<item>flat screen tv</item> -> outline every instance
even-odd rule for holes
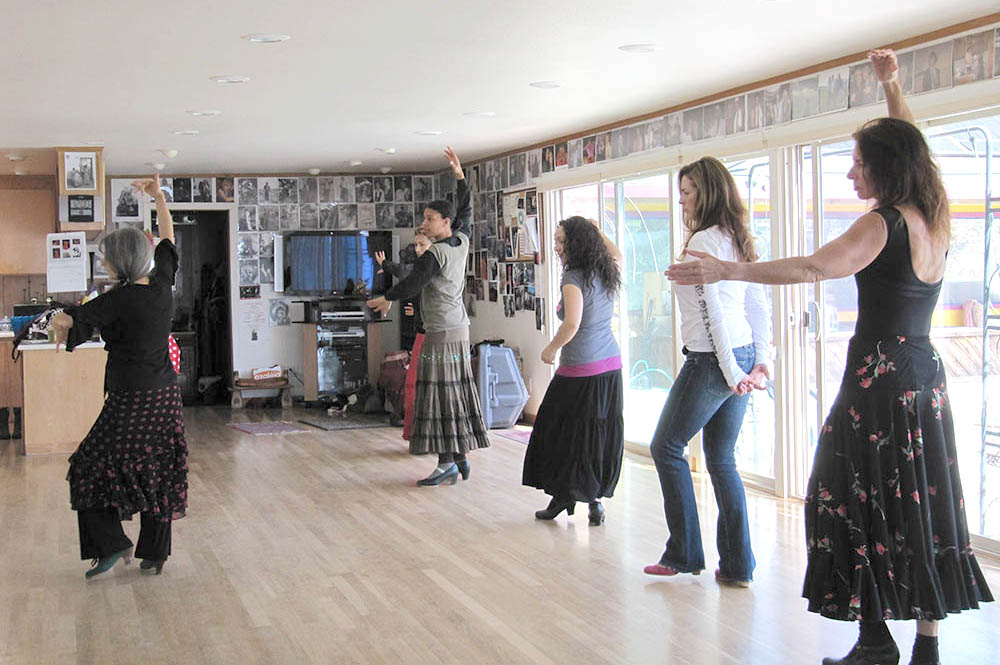
[[[310,295],[352,295],[359,292],[363,284],[370,292],[381,293],[391,285],[391,276],[377,273],[379,269],[374,257],[375,251],[384,251],[389,258],[392,254],[392,231],[366,231],[344,232],[329,231],[325,232],[302,232],[286,234],[284,241],[284,265],[286,292],[293,294]]]

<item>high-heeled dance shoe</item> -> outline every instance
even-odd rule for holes
[[[845,657],[839,659],[829,658],[823,658],[823,665],[897,665],[899,660],[899,652],[895,643],[891,640],[883,645],[866,647],[857,642]]]
[[[456,464],[463,480],[468,480],[471,472],[471,466],[468,460],[461,460],[456,462]]]
[[[659,576],[675,576],[683,572],[672,567],[656,563],[644,567],[643,571],[645,574]],[[696,575],[700,575],[701,571],[693,571],[689,574]]]
[[[590,526],[599,526],[603,524],[605,520],[605,512],[600,501],[594,501],[589,503],[589,512],[588,514]]]
[[[417,486],[435,486],[443,484],[447,484],[454,485],[457,481],[460,473],[459,468],[454,462],[447,469],[439,473],[436,469],[427,477],[417,481]]]
[[[751,584],[750,579],[744,579],[732,578],[723,574],[720,569],[716,569],[715,576],[716,581],[720,584],[742,588],[749,588]]]
[[[105,557],[100,557],[93,560],[93,566],[85,573],[85,577],[89,579],[107,572],[111,570],[116,563],[121,559],[126,566],[131,562],[132,548],[129,547]]]
[[[575,510],[575,500],[563,500],[553,497],[546,509],[534,512],[536,519],[543,520],[552,520],[564,510],[566,511],[567,515],[573,515]]]
[[[140,570],[145,573],[152,573],[156,575],[161,575],[165,560],[142,559],[139,565]]]

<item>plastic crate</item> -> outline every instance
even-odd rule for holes
[[[481,344],[478,348],[478,356],[476,365],[477,383],[484,422],[488,429],[500,429],[512,427],[517,422],[528,399],[528,393],[521,375],[514,352],[510,347]]]

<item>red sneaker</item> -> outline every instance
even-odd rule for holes
[[[643,570],[644,573],[649,575],[666,576],[672,576],[676,575],[680,572],[671,567],[662,565],[658,563],[645,566]]]

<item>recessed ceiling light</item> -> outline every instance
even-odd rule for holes
[[[659,49],[658,44],[652,43],[639,43],[635,44],[628,44],[617,47],[623,52],[635,54],[650,53]]]
[[[542,81],[531,82],[529,85],[536,88],[543,89],[553,89],[561,87],[558,82],[550,80],[544,80]]]
[[[272,33],[256,33],[252,34],[244,35],[241,38],[246,39],[252,43],[280,43],[291,39],[291,36],[286,34]]]
[[[25,161],[26,157],[16,154],[12,153],[6,155],[9,161],[16,162]]]
[[[198,135],[200,132],[200,130],[192,129],[185,130],[174,130],[170,132],[173,134],[179,136],[189,136]]]
[[[221,111],[217,110],[209,109],[207,110],[191,110],[185,111],[191,115],[197,117],[216,116],[221,114]]]
[[[316,176],[322,171],[318,168],[309,168],[307,172],[311,175]]]
[[[418,135],[427,136],[435,136],[442,135],[444,132],[441,130],[420,130],[414,133]]]
[[[178,152],[176,149],[161,149],[158,151],[168,158],[173,158],[177,156]]]
[[[384,166],[379,169],[381,173],[385,174],[388,173],[392,170],[392,167],[388,166]]]
[[[362,165],[364,163],[360,160],[352,160],[349,162],[350,166],[354,167]]]
[[[232,75],[221,75],[219,76],[214,76],[210,77],[210,80],[220,83],[227,84],[235,84],[249,82],[250,78],[246,76]]]
[[[475,111],[473,112],[466,112],[462,115],[473,117],[496,117],[496,111]]]
[[[375,151],[380,153],[385,154],[391,155],[396,154],[396,148],[392,147],[380,147],[375,149]]]
[[[162,162],[146,162],[145,165],[152,167],[154,170],[159,171],[163,170],[166,166],[166,164]]]

